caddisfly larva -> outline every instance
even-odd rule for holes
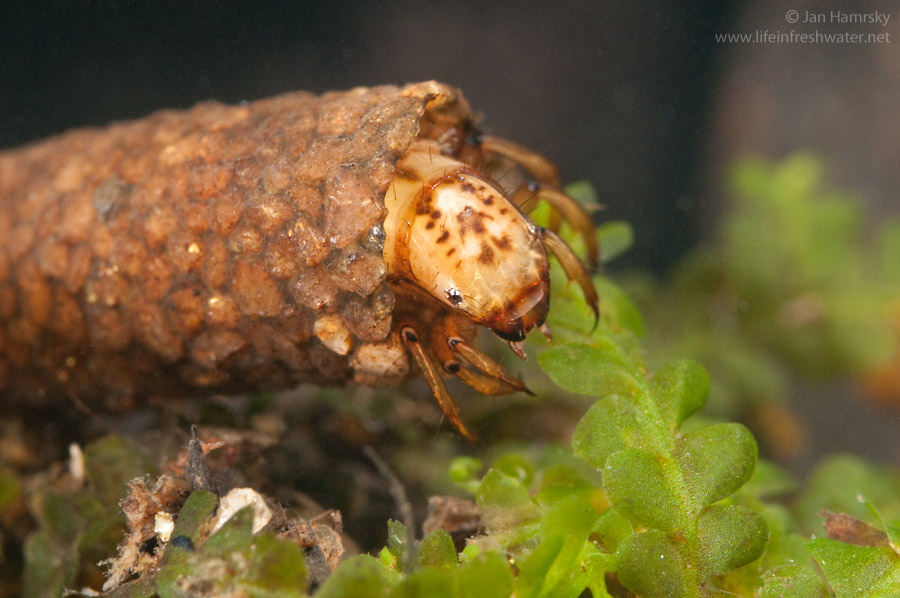
[[[549,306],[549,253],[556,255],[568,277],[578,282],[596,315],[597,296],[585,266],[553,230],[561,217],[584,235],[592,261],[598,257],[593,227],[584,209],[560,191],[557,170],[544,159],[509,142],[477,134],[468,105],[458,91],[433,81],[401,87],[362,88],[317,96],[300,92],[236,106],[207,102],[187,111],[163,111],[137,121],[74,131],[0,155],[0,390],[7,399],[70,397],[113,404],[141,396],[286,388],[301,382],[393,385],[419,371],[458,430],[471,438],[443,384],[444,375],[455,376],[484,394],[503,394],[527,388],[472,343],[477,327],[489,328],[523,356],[520,341],[535,327],[550,335],[544,322]],[[519,208],[536,195],[553,206],[554,219],[546,230],[534,225]]]

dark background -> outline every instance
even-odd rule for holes
[[[711,94],[716,76],[717,56],[713,33],[723,30],[738,2],[587,0],[571,2],[351,2],[347,1],[213,2],[82,2],[10,4],[0,21],[0,147],[11,147],[70,128],[139,117],[163,107],[185,107],[209,98],[230,102],[256,99],[291,90],[321,91],[366,85],[435,79],[460,87],[492,132],[532,147],[559,165],[565,181],[590,180],[608,209],[603,218],[625,218],[638,229],[636,247],[615,267],[638,266],[660,272],[694,242],[695,232],[689,212],[695,203]]]

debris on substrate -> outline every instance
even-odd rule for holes
[[[432,405],[402,393],[361,390],[353,394],[319,391],[323,396],[314,400],[297,391],[280,397],[220,397],[204,401],[166,402],[166,408],[113,416],[62,409],[68,419],[52,419],[41,413],[14,413],[4,420],[0,437],[5,448],[0,455],[0,475],[4,467],[23,489],[16,504],[0,505],[0,538],[4,543],[0,569],[0,598],[22,595],[23,547],[39,534],[55,548],[73,554],[57,568],[78,570],[65,586],[72,588],[120,587],[112,595],[121,595],[144,580],[155,587],[162,556],[169,545],[187,545],[202,553],[214,523],[191,543],[175,532],[181,510],[193,489],[214,490],[216,498],[235,488],[251,488],[256,494],[249,502],[265,504],[272,513],[270,522],[253,537],[270,536],[297,546],[311,589],[334,568],[342,547],[344,557],[380,548],[385,542],[385,521],[399,514],[388,482],[364,455],[362,446],[376,446],[399,472],[418,523],[424,521],[427,496],[437,488],[428,482],[458,454],[460,441],[441,424],[440,412]],[[59,535],[45,533],[49,522],[42,510],[48,492],[64,499],[75,520],[83,521],[84,513],[76,508],[79,501],[100,499],[103,537],[79,545],[58,543]],[[452,534],[459,550],[479,528],[477,517],[466,522],[469,509],[448,502],[433,508],[448,520],[440,525]],[[185,450],[187,421],[204,422],[191,450]],[[44,569],[31,568],[39,579],[47,577]],[[426,458],[420,449],[424,441],[431,447]],[[342,522],[353,536],[341,535]],[[58,461],[67,451],[71,454],[67,462]]]
[[[329,510],[309,520],[294,516],[278,503],[251,488],[235,487],[222,494],[214,473],[207,467],[197,427],[193,427],[186,458],[185,476],[162,474],[151,484],[148,475],[129,482],[129,493],[120,505],[126,517],[128,532],[116,556],[105,561],[107,579],[102,590],[108,592],[128,582],[156,576],[164,565],[167,546],[171,543],[188,544],[194,552],[207,540],[225,527],[229,521],[244,510],[251,512],[251,531],[253,535],[266,531],[273,532],[276,537],[296,544],[302,549],[310,584],[314,587],[322,583],[338,564],[345,552],[341,536],[342,522],[339,511]],[[218,494],[215,507],[206,519],[199,523],[195,537],[184,540],[185,536],[176,534],[176,525],[188,499],[194,491]],[[225,446],[223,442],[212,443],[216,449]],[[253,545],[246,543],[246,549],[251,550]]]

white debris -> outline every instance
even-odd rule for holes
[[[327,347],[332,351],[340,355],[346,355],[352,347],[352,337],[349,330],[340,316],[336,315],[325,315],[314,322],[313,331],[314,335]]]
[[[174,519],[171,513],[163,511],[159,511],[155,514],[154,523],[154,531],[157,535],[161,543],[165,543],[169,541],[172,532],[174,528]]]
[[[225,495],[220,500],[216,523],[213,528],[213,533],[219,529],[240,510],[249,506],[253,508],[254,520],[252,531],[256,533],[266,526],[272,517],[272,513],[261,494],[250,488],[234,488]]]
[[[79,487],[83,484],[85,477],[85,465],[83,452],[78,444],[73,443],[69,445],[69,460],[68,467],[70,475]]]

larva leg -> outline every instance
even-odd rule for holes
[[[560,216],[568,222],[585,240],[590,265],[595,268],[599,262],[599,249],[590,216],[579,203],[560,191],[561,183],[558,170],[553,164],[537,153],[504,139],[487,136],[481,138],[480,148],[484,152],[493,153],[506,157],[521,167],[541,184],[536,187],[526,184],[513,194],[521,196],[511,200],[519,206],[535,196],[548,202],[553,209],[550,225],[551,230],[558,231]]]
[[[475,329],[469,321],[454,314],[447,314],[436,321],[429,333],[431,351],[443,365],[446,372],[459,378],[466,384],[482,394],[495,395],[510,394],[517,391],[531,392],[523,383],[507,371],[498,363],[469,344],[465,339],[471,337]],[[474,367],[474,370],[464,367],[461,362],[465,362]]]
[[[451,337],[446,341],[455,354],[463,359],[489,378],[499,380],[503,382],[514,390],[522,391],[532,394],[525,384],[513,376],[501,365],[457,336]],[[468,384],[482,392],[479,387]]]
[[[510,159],[531,174],[540,183],[522,185],[511,194],[510,201],[520,208],[533,198],[546,200],[552,208],[550,226],[544,230],[543,240],[545,247],[555,255],[560,262],[568,278],[577,282],[583,291],[585,298],[595,315],[595,326],[599,316],[599,299],[588,271],[568,245],[556,234],[562,217],[584,238],[590,266],[595,268],[599,263],[599,249],[594,227],[589,215],[579,203],[558,189],[559,179],[557,169],[543,157],[513,143],[498,138],[486,137],[481,140],[481,151],[496,153]]]
[[[454,369],[447,369],[470,387],[482,394],[494,396],[510,394],[518,390],[502,379],[496,378],[463,367],[456,361],[446,364]]]
[[[599,248],[594,227],[589,215],[579,203],[564,193],[547,185],[524,185],[512,193],[511,201],[520,207],[534,198],[545,200],[552,207],[551,218],[548,228],[556,233],[559,229],[560,218],[565,219],[574,230],[584,239],[587,251],[588,260],[591,267],[596,267],[599,263]]]
[[[538,181],[557,188],[561,186],[561,183],[557,167],[545,158],[524,147],[504,139],[490,136],[483,136],[480,140],[480,147],[483,152],[494,153],[508,158],[526,170],[532,177]]]
[[[422,372],[423,376],[429,385],[443,412],[447,415],[451,422],[464,437],[473,442],[477,442],[477,436],[466,428],[459,415],[458,409],[448,392],[441,376],[440,369],[434,361],[426,352],[421,342],[421,338],[418,332],[410,326],[406,326],[401,329],[401,336],[402,340]]]
[[[588,271],[578,257],[566,243],[555,233],[546,228],[543,232],[543,241],[545,246],[559,261],[569,280],[574,280],[581,288],[587,302],[595,316],[595,327],[599,317],[599,298]]]

